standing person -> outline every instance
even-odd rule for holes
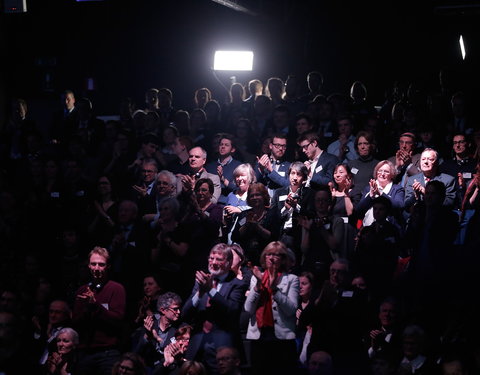
[[[258,264],[259,255],[264,247],[273,239],[277,238],[279,227],[278,218],[270,208],[270,199],[266,187],[260,183],[255,183],[250,185],[247,196],[247,204],[252,208],[243,211],[235,216],[232,231],[231,240],[240,244],[245,251],[247,261],[251,261],[254,264]]]
[[[311,184],[318,186],[319,185],[326,185],[333,180],[333,173],[335,166],[338,162],[338,158],[334,155],[332,155],[321,149],[319,136],[314,132],[305,132],[297,140],[298,145],[306,156],[307,160],[305,164],[309,172],[306,184],[307,188],[311,186]]]
[[[418,201],[423,201],[425,194],[425,188],[429,181],[437,180],[444,184],[446,189],[445,199],[442,206],[449,207],[453,207],[456,194],[455,178],[439,171],[439,156],[437,151],[426,148],[421,155],[421,162],[420,166],[421,172],[408,178],[405,190],[405,209],[408,210]]]
[[[270,373],[283,374],[294,373],[296,362],[296,345],[295,341],[296,319],[296,313],[299,295],[299,282],[297,276],[288,273],[287,247],[281,242],[275,241],[269,243],[264,249],[260,257],[260,262],[264,271],[257,266],[253,267],[253,275],[251,279],[250,288],[245,304],[245,311],[251,315],[246,338],[252,340],[252,368],[255,374],[265,374]]]
[[[235,190],[235,184],[233,172],[241,163],[241,162],[233,158],[233,154],[235,153],[236,149],[232,135],[226,134],[222,134],[220,138],[218,149],[218,159],[207,164],[205,168],[210,174],[217,174],[220,179],[221,183],[222,192],[219,203],[225,203],[229,193]]]
[[[106,248],[96,247],[90,252],[88,266],[91,276],[91,281],[78,289],[74,305],[73,316],[73,322],[80,336],[79,351],[78,375],[100,374],[110,375],[113,366],[120,356],[118,348],[120,341],[119,333],[121,332],[122,323],[125,313],[125,291],[122,285],[109,279],[108,274],[110,256]]]
[[[355,136],[352,134],[354,125],[353,120],[349,115],[342,115],[337,118],[337,122],[338,132],[339,135],[337,140],[328,145],[327,152],[338,157],[339,160],[345,163],[351,160],[354,160],[358,158],[358,155],[356,151],[354,146]]]
[[[287,175],[290,164],[290,162],[284,160],[285,154],[287,150],[287,137],[283,134],[275,134],[273,137],[269,147],[270,154],[264,154],[259,158],[257,158],[257,163],[254,169],[257,177],[257,181],[263,183],[268,189],[270,197],[272,196],[275,189],[282,187],[287,187],[289,184],[289,180]]]
[[[245,293],[245,284],[230,270],[233,259],[232,251],[228,245],[221,243],[212,247],[208,260],[208,273],[203,271],[197,271],[195,277],[196,281],[191,295],[186,302],[182,312],[183,317],[188,321],[193,321],[195,329],[185,357],[190,360],[202,359],[212,374],[217,374],[216,349],[222,346],[237,346],[239,342],[239,319]]]
[[[228,215],[235,213],[239,213],[245,209],[247,205],[247,193],[250,185],[255,182],[255,175],[253,170],[250,164],[246,163],[247,164],[241,164],[234,169],[233,174],[233,179],[235,183],[236,187],[227,197],[226,203],[225,210]]]
[[[355,177],[355,185],[361,190],[368,185],[370,179],[374,176],[373,171],[379,160],[375,159],[374,155],[376,147],[376,142],[372,133],[365,131],[359,131],[354,142],[355,151],[357,152],[358,158],[353,160],[349,160],[348,164]]]
[[[347,164],[338,164],[334,170],[334,181],[329,184],[332,193],[333,203],[332,212],[334,216],[342,218],[345,224],[344,240],[339,247],[339,251],[342,257],[349,259],[352,256],[354,248],[354,239],[356,232],[354,220],[354,212],[357,205],[361,198],[361,193],[354,185],[353,176]]]
[[[420,153],[414,153],[415,149],[415,135],[410,132],[406,132],[400,135],[398,143],[399,147],[394,156],[390,157],[388,160],[394,164],[396,169],[397,175],[394,183],[401,183],[404,187],[408,178],[420,172]]]
[[[205,167],[207,157],[207,153],[202,147],[194,147],[189,152],[189,173],[184,175],[179,175],[177,181],[177,191],[186,190],[193,190],[197,180],[201,178],[209,178],[214,183],[214,193],[212,197],[212,202],[216,203],[220,197],[221,191],[221,186],[219,177],[215,174],[208,173]]]
[[[171,343],[177,329],[176,324],[180,316],[182,300],[180,296],[172,292],[166,292],[158,297],[156,309],[159,313],[146,316],[143,323],[145,325],[139,330],[142,334],[136,345],[135,352],[139,353],[145,360],[147,365],[152,368],[163,367],[165,359],[164,352],[167,345]]]
[[[390,161],[382,160],[375,167],[373,172],[374,178],[370,180],[369,184],[362,190],[362,197],[356,207],[358,218],[363,220],[363,226],[367,226],[373,223],[373,210],[372,208],[374,199],[381,196],[390,200],[392,208],[391,217],[390,215],[389,221],[398,225],[403,224],[403,219],[402,215],[404,204],[404,198],[405,192],[403,186],[392,183],[394,182],[396,174],[396,170],[394,166]]]
[[[312,194],[309,188],[304,187],[304,183],[307,179],[308,171],[306,167],[302,162],[296,161],[290,165],[288,173],[290,184],[288,187],[283,187],[276,190],[272,199],[271,210],[276,213],[281,220],[281,241],[294,251],[300,249],[301,231],[299,224],[298,226],[297,218],[301,211],[305,211]],[[297,251],[297,258],[299,259]]]

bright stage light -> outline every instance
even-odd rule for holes
[[[462,56],[463,60],[465,60],[466,54],[466,53],[463,37],[464,36],[460,35],[459,42]]]
[[[245,71],[252,71],[253,67],[253,51],[216,51],[214,57],[214,63],[213,70],[222,70]]]

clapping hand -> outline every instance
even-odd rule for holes
[[[371,178],[369,182],[370,190],[369,194],[371,198],[376,197],[374,196],[379,195],[378,185],[376,181],[377,180],[372,179]]]

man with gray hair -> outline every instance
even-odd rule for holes
[[[204,167],[207,159],[207,152],[201,147],[194,147],[189,152],[189,166],[190,170],[189,174],[184,175],[180,175],[177,184],[177,191],[193,191],[196,181],[201,178],[207,178],[213,181],[214,187],[214,192],[212,198],[213,203],[217,202],[221,193],[221,185],[219,175],[208,173]]]
[[[232,250],[226,243],[219,243],[211,249],[208,260],[208,272],[197,271],[195,277],[196,281],[191,295],[185,304],[182,314],[186,321],[193,323],[195,329],[185,356],[190,360],[202,360],[206,365],[210,373],[217,374],[216,350],[222,346],[235,346],[240,342],[239,329],[239,318],[245,296],[246,286],[241,280],[237,279],[235,274],[230,270],[233,258]]]
[[[154,315],[148,315],[144,320],[144,325],[141,331],[142,335],[134,351],[138,353],[145,359],[148,366],[155,367],[159,365],[163,365],[164,359],[164,349],[170,343],[176,332],[176,323],[179,319],[182,300],[178,294],[171,292],[166,292],[158,297],[157,304],[157,309],[158,313]]]
[[[420,162],[420,166],[421,172],[408,178],[405,190],[405,209],[409,210],[416,202],[424,200],[426,186],[430,181],[437,180],[444,184],[446,188],[446,194],[443,205],[447,207],[453,207],[456,194],[455,178],[444,173],[439,173],[439,158],[438,153],[435,149],[427,148],[421,153]]]
[[[155,195],[148,198],[146,196],[142,203],[143,209],[140,209],[143,221],[153,224],[157,221],[160,216],[160,205],[166,198],[175,197],[177,194],[177,177],[171,172],[167,170],[162,170],[157,174],[154,189],[155,187]]]

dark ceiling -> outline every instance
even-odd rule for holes
[[[305,0],[245,0],[236,2],[256,11],[257,17],[238,12],[209,0],[154,0],[79,2],[71,0],[27,1],[29,11],[25,14],[1,14],[2,59],[6,63],[7,91],[13,95],[33,96],[54,96],[67,87],[82,91],[87,77],[95,78],[96,91],[90,93],[105,112],[112,111],[123,96],[132,96],[139,101],[147,87],[170,87],[174,92],[178,106],[186,106],[196,88],[207,85],[217,91],[221,89],[210,70],[214,49],[251,49],[255,52],[254,72],[237,74],[237,80],[243,82],[256,77],[265,80],[272,75],[285,79],[288,74],[304,75],[313,68],[324,73],[328,92],[347,90],[354,80],[363,80],[376,102],[381,101],[384,90],[397,79],[422,81],[426,85],[436,84],[439,68],[450,67],[467,76],[473,75],[480,56],[474,48],[478,34],[478,13],[474,3],[469,2],[465,8],[460,2],[418,1],[411,7],[408,2],[384,1],[372,6],[368,2]],[[467,60],[461,61],[458,39],[460,33],[464,35],[467,47]],[[228,82],[228,74],[219,77]],[[44,81],[48,73],[50,82]]]

